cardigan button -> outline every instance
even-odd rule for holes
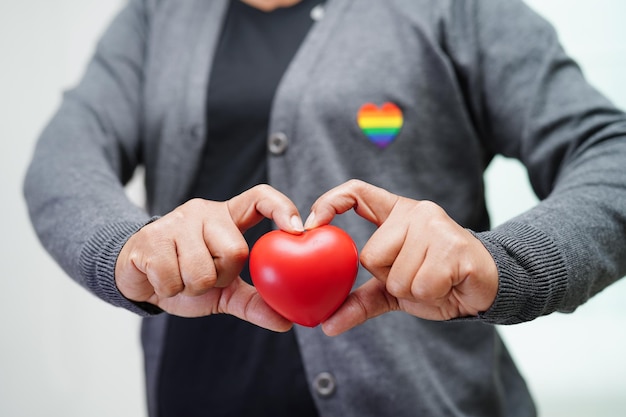
[[[324,397],[328,397],[332,395],[336,390],[336,382],[334,377],[331,373],[327,372],[322,372],[316,376],[313,382],[313,387],[315,391],[319,396]]]
[[[280,132],[276,132],[269,135],[268,140],[268,148],[271,154],[275,155],[279,155],[283,154],[286,150],[288,146],[288,138],[284,133]]]

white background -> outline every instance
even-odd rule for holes
[[[59,103],[61,91],[75,84],[91,52],[95,40],[121,5],[122,0],[0,0],[0,161],[1,229],[4,234],[0,254],[0,417],[66,416],[145,416],[138,317],[97,300],[64,275],[41,248],[29,224],[21,192],[21,183],[36,137]],[[502,328],[503,333],[535,395],[542,415],[551,417],[624,416],[626,410],[626,279],[607,289],[571,315],[556,314],[521,325]],[[626,108],[626,2],[619,0],[532,0],[531,4],[555,24],[566,48],[581,64],[589,79],[622,108]],[[497,158],[487,174],[489,203],[495,225],[534,204],[535,200],[528,186],[524,172],[516,162]]]

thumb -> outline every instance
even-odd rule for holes
[[[360,287],[350,294],[344,302],[335,313],[322,323],[322,329],[327,336],[335,336],[361,324],[370,319],[391,311],[399,310],[398,300],[386,291],[385,284],[374,278],[372,278]]]
[[[233,281],[231,285],[223,289],[221,295],[219,303],[218,312],[230,314],[256,325],[277,332],[284,332],[288,330],[292,327],[292,323],[273,310],[261,297],[256,290],[256,289],[239,278]]]

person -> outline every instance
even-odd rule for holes
[[[42,243],[71,277],[105,301],[141,315],[149,415],[154,416],[247,415],[392,416],[531,416],[537,413],[528,389],[493,325],[522,323],[556,311],[570,312],[626,273],[626,116],[586,82],[575,62],[565,54],[551,25],[521,2],[437,1],[259,0],[192,2],[130,0],[104,34],[80,84],[66,93],[60,108],[39,139],[23,186],[30,214]],[[335,314],[315,329],[291,324],[267,306],[250,283],[246,262],[251,244],[273,227],[297,234],[331,222],[348,232],[359,246],[361,265],[355,288]],[[483,172],[497,154],[518,159],[527,167],[531,184],[541,200],[535,207],[491,230],[484,197]],[[123,188],[138,166],[145,167],[146,209],[130,202]]]

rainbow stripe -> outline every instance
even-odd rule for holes
[[[365,103],[359,110],[357,116],[357,123],[368,139],[381,149],[385,148],[395,139],[403,124],[403,114],[399,107],[393,103],[385,102],[380,108],[372,103]]]

